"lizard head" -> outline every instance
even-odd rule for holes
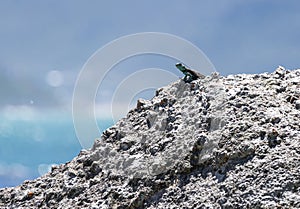
[[[182,63],[178,63],[175,65],[180,71],[184,72],[186,70],[184,65]]]

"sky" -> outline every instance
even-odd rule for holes
[[[31,1],[13,0],[11,1],[1,1],[0,12],[1,37],[0,42],[1,47],[0,58],[1,104],[24,104],[31,101],[36,101],[37,105],[50,106],[70,101],[62,101],[62,98],[71,95],[77,75],[84,64],[94,52],[109,42],[126,35],[142,32],[161,32],[173,34],[188,40],[201,49],[215,66],[217,70],[223,74],[240,73],[240,72],[253,73],[274,70],[279,64],[291,69],[298,67],[299,50],[300,16],[298,1],[238,1],[234,0],[226,1],[180,1],[176,0],[171,3],[164,1],[88,1]],[[64,85],[59,88],[53,88],[45,82],[47,74],[51,71],[60,71],[64,76]]]
[[[280,1],[276,0],[253,0],[249,1],[231,0],[218,1],[210,0],[139,1],[135,0],[118,1],[48,0],[1,0],[0,5],[0,145],[0,186],[15,185],[26,179],[37,175],[32,169],[40,170],[52,164],[65,162],[76,156],[82,147],[76,138],[74,127],[67,123],[72,123],[72,97],[78,76],[84,65],[95,52],[110,42],[127,35],[145,32],[156,32],[172,34],[187,40],[199,48],[207,56],[218,72],[222,75],[241,73],[250,73],[273,72],[279,64],[288,69],[299,68],[300,48],[300,2],[295,0]],[[109,120],[111,113],[109,109],[113,95],[120,82],[140,69],[153,68],[165,69],[178,77],[182,76],[174,67],[176,60],[156,55],[145,55],[129,58],[119,63],[110,71],[95,98],[98,105],[96,109],[99,119]],[[41,153],[31,154],[27,162],[20,160],[26,153],[20,153],[20,145],[30,138],[34,139],[29,149],[44,149],[46,144],[54,149],[44,156],[43,160],[29,166]],[[62,136],[61,128],[67,126],[69,131],[64,135],[72,148],[60,158],[53,158],[53,152],[63,145],[59,143]],[[150,98],[153,94],[153,89],[133,96],[132,103],[140,96]],[[120,117],[127,111],[127,105],[120,100],[115,107],[122,109]],[[147,80],[156,79],[155,75],[148,75]],[[134,87],[138,81],[129,83],[128,87]],[[57,120],[66,122],[58,127]],[[17,131],[22,133],[26,140],[20,135],[16,136]],[[9,181],[7,176],[14,176]],[[122,94],[125,99],[128,94]],[[16,139],[13,144],[9,141]]]

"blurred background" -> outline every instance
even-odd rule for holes
[[[115,39],[125,35],[142,32],[161,32],[173,34],[190,41],[203,51],[222,75],[241,73],[251,73],[272,72],[279,64],[289,69],[299,68],[300,48],[300,2],[291,0],[286,1],[274,0],[254,0],[250,1],[230,0],[219,1],[215,0],[200,1],[196,0],[152,1],[114,1],[44,0],[2,0],[0,4],[0,187],[15,186],[27,179],[32,179],[44,174],[54,164],[65,163],[75,157],[82,148],[76,137],[72,119],[72,95],[78,74],[89,57],[97,50]],[[103,107],[109,105],[113,92],[121,77],[125,77],[137,70],[147,68],[160,68],[168,70],[182,78],[182,76],[174,67],[176,60],[156,55],[143,55],[128,59],[113,68],[103,84],[102,91],[96,95],[97,111],[97,120],[103,129],[113,124],[110,112]],[[150,99],[153,95],[153,91],[142,91],[134,100],[139,97]],[[118,107],[125,108],[121,102]]]

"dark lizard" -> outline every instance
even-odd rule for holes
[[[183,80],[189,82],[194,80],[201,79],[205,78],[205,76],[198,72],[194,70],[190,69],[186,67],[181,63],[177,63],[176,66],[185,76]]]

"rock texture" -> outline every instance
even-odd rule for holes
[[[279,67],[275,72],[251,75],[242,74],[223,77],[216,74],[190,82],[178,81],[158,90],[153,100],[139,100],[136,108],[130,111],[127,116],[102,134],[101,139],[96,140],[91,150],[84,150],[70,162],[52,168],[51,172],[33,181],[26,181],[18,187],[0,189],[0,208],[300,208],[300,70],[289,71]]]

